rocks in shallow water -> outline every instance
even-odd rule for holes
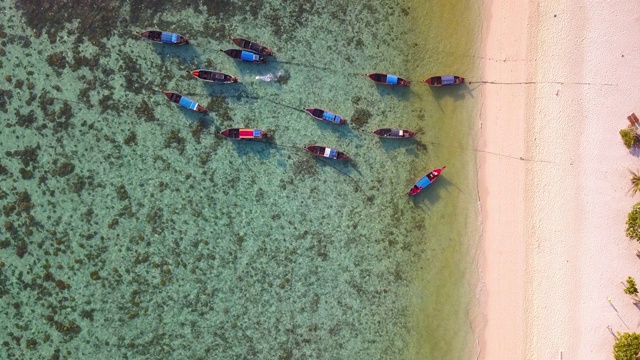
[[[147,101],[143,100],[142,100],[138,107],[137,107],[135,111],[136,115],[140,116],[141,117],[147,122],[157,121],[158,120],[155,116],[155,114],[153,108]]]
[[[124,144],[129,146],[136,145],[137,145],[137,135],[134,131],[130,131],[124,139]]]
[[[75,165],[72,163],[68,162],[64,162],[54,171],[54,175],[59,177],[63,177],[72,174],[75,170]]]
[[[354,127],[355,129],[359,129],[363,127],[363,126],[367,124],[372,115],[370,111],[366,109],[358,107],[359,108],[356,108],[350,120],[350,122]]]
[[[129,197],[129,195],[124,184],[120,184],[117,188],[116,191],[118,200],[123,201],[123,200],[127,200]]]
[[[101,278],[101,277],[98,271],[92,271],[90,274],[91,279],[95,281],[100,280]]]
[[[53,68],[58,69],[65,69],[67,66],[67,60],[64,54],[60,51],[49,55],[48,57],[47,55],[47,61],[49,65]]]

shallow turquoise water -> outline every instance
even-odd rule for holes
[[[0,136],[0,200],[4,214],[0,249],[0,320],[10,331],[0,334],[1,358],[399,359],[459,359],[473,350],[467,313],[472,297],[476,199],[473,145],[474,88],[428,89],[417,82],[425,76],[451,72],[474,74],[474,22],[438,23],[472,4],[376,2],[352,1],[211,2],[206,6],[189,1],[156,4],[157,14],[136,3],[76,1],[77,20],[65,5],[44,11],[29,2],[1,3],[3,29],[0,35],[2,69],[0,109],[4,122]],[[217,50],[235,47],[227,36],[254,38],[274,49],[277,56],[267,65],[239,64]],[[370,111],[368,123],[342,126],[320,123],[293,108],[323,107],[351,119],[356,111]],[[222,141],[211,132],[231,126],[263,128],[275,134],[273,143]],[[132,32],[153,27],[176,31],[192,39],[192,45],[180,47],[157,45],[137,39]],[[302,145],[315,143],[336,147],[355,159],[352,164],[327,164],[303,153]],[[196,68],[211,68],[241,77],[241,85],[205,85],[184,72]],[[165,99],[159,88],[187,94],[213,111],[209,117],[181,110]],[[403,193],[427,171],[447,164],[443,178],[414,200],[407,200]],[[391,72],[415,81],[409,89],[377,87],[361,74],[374,71]],[[382,141],[367,133],[379,127],[402,127],[421,131],[416,141]],[[286,72],[289,80],[274,84],[255,77]]]

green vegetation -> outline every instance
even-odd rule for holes
[[[626,236],[633,240],[640,241],[640,203],[636,203],[631,211],[628,215],[626,234]]]
[[[628,149],[630,149],[635,146],[638,145],[638,136],[633,128],[627,128],[619,131],[624,144]]]
[[[640,334],[635,333],[626,333],[622,334],[618,332],[616,343],[614,345],[614,351],[613,351],[615,360],[636,360],[637,356],[640,352]]]
[[[639,192],[640,190],[640,174],[629,169],[628,170],[631,175],[631,181],[632,187],[628,190],[630,191],[632,196]]]
[[[627,295],[629,295],[634,296],[638,294],[638,289],[635,281],[630,275],[626,281],[627,285],[624,291]]]

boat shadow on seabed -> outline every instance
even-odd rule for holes
[[[467,83],[463,83],[458,85],[452,86],[434,87],[430,86],[429,88],[431,92],[434,99],[438,102],[445,98],[451,98],[455,101],[460,101],[464,99],[468,95],[473,98],[473,94],[472,90]]]
[[[190,64],[197,63],[204,63],[201,53],[190,43],[180,46],[175,46],[157,43],[153,43],[153,48],[162,61],[165,61],[171,59],[175,59],[179,61],[181,65],[186,68],[190,67]]]
[[[412,84],[408,86],[388,86],[377,84],[376,83],[377,91],[381,97],[388,96],[394,96],[400,100],[407,101],[411,98],[414,92],[411,88],[411,86],[419,86],[419,84]]]

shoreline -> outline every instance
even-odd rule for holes
[[[526,162],[520,158],[527,158],[526,138],[528,97],[531,87],[483,84],[481,89],[480,120],[480,135],[478,141],[478,189],[481,213],[481,242],[477,261],[479,270],[478,309],[473,321],[473,328],[476,335],[479,359],[496,359],[505,356],[515,359],[524,358],[526,320],[523,318],[526,289],[522,280],[525,276],[525,269],[518,265],[526,263],[525,224],[524,200],[526,187],[522,181],[526,176]],[[483,58],[482,77],[483,81],[506,82],[518,82],[527,81],[529,77],[529,60],[528,35],[528,23],[530,12],[528,0],[508,2],[500,0],[483,1],[483,20],[481,54]],[[494,339],[512,339],[506,341]]]
[[[629,275],[640,281],[640,269],[635,251],[640,245],[625,236],[627,214],[640,198],[628,196],[629,176],[626,168],[638,170],[640,163],[622,144],[618,131],[627,126],[626,117],[630,112],[640,113],[640,80],[630,74],[640,74],[640,50],[635,41],[640,35],[640,22],[632,2],[599,3],[577,2],[553,3],[547,0],[541,2],[492,0],[483,2],[483,29],[482,34],[483,80],[498,82],[528,82],[524,85],[482,85],[479,148],[478,164],[478,185],[482,222],[482,235],[479,256],[478,312],[474,318],[474,333],[478,342],[477,359],[524,359],[611,358],[614,340],[614,332],[640,332],[638,309],[624,292],[622,283]]]

